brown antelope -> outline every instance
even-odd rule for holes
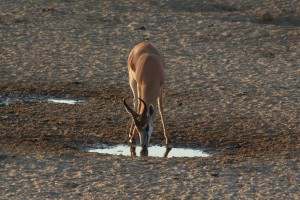
[[[131,109],[129,105],[126,102],[126,97],[123,102],[125,107],[127,111],[132,117],[132,121],[129,134],[130,142],[133,142],[135,133],[135,129],[139,132],[140,144],[144,149],[148,147],[153,130],[153,121],[154,105],[158,104],[158,108],[160,115],[163,127],[163,128],[167,146],[170,142],[170,137],[166,130],[163,116],[162,99],[162,86],[165,80],[164,67],[164,61],[162,56],[160,52],[150,43],[146,42],[142,42],[134,47],[131,51],[128,58],[128,62],[129,82],[134,97],[133,102],[134,109]]]

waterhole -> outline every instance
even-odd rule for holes
[[[94,152],[102,154],[116,155],[131,156],[140,156],[161,157],[166,157],[170,158],[175,157],[207,157],[211,156],[207,153],[199,149],[185,148],[168,148],[156,145],[148,147],[147,149],[144,149],[138,146],[139,147],[133,147],[128,145],[122,144],[114,146],[110,146],[102,144],[97,148],[93,149],[89,149],[88,152]]]

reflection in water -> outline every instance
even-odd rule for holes
[[[132,147],[134,146],[130,147],[130,150],[131,156],[136,156],[136,147]],[[96,152],[95,150],[94,152]],[[99,153],[100,153],[100,152],[99,151]]]
[[[176,148],[168,148],[160,146],[151,146],[147,148],[136,147],[134,146],[130,146],[122,144],[122,145],[113,146],[101,145],[100,144],[100,148],[88,150],[90,152],[95,152],[103,154],[119,155],[130,156],[137,156],[136,151],[139,151],[139,155],[141,156],[162,157],[205,157],[211,156],[210,155],[198,149]]]
[[[148,148],[141,148],[140,155],[142,157],[147,157],[149,154]],[[159,157],[168,157],[168,155],[172,148],[166,148],[164,153],[163,156],[156,156]],[[136,147],[132,147],[134,146],[130,147],[131,156],[136,156]]]

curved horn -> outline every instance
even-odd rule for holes
[[[140,119],[142,125],[145,125],[147,117],[147,106],[145,102],[145,100],[144,102],[141,98],[137,98],[143,103],[144,107],[141,117],[141,121]]]
[[[138,115],[135,111],[130,108],[130,106],[126,103],[126,99],[128,98],[124,98],[123,101],[125,107],[127,111],[132,117],[134,121],[136,126],[139,126],[140,124],[140,123],[137,118],[138,116]]]

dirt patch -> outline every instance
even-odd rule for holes
[[[164,199],[202,197],[214,198],[231,197],[263,198],[268,197],[282,198],[299,196],[299,182],[300,84],[299,73],[300,51],[299,6],[297,1],[273,1],[268,3],[248,1],[233,2],[229,1],[119,1],[66,1],[57,2],[39,1],[26,1],[21,5],[12,1],[0,2],[0,34],[1,38],[0,57],[0,99],[13,98],[40,98],[85,99],[85,104],[73,105],[39,102],[19,102],[0,106],[0,170],[3,177],[0,181],[0,195],[7,199],[26,198],[72,198],[76,199],[121,198],[160,198]],[[129,52],[134,45],[145,40],[150,41],[161,50],[165,58],[167,79],[164,90],[164,105],[167,129],[171,135],[174,145],[180,147],[199,147],[213,150],[216,154],[211,158],[178,159],[130,158],[83,153],[82,148],[96,143],[119,144],[128,142],[128,135],[130,119],[121,102],[124,97],[132,97],[127,78],[126,60]],[[154,133],[151,142],[155,144],[162,144],[164,139],[161,125],[156,116]]]

